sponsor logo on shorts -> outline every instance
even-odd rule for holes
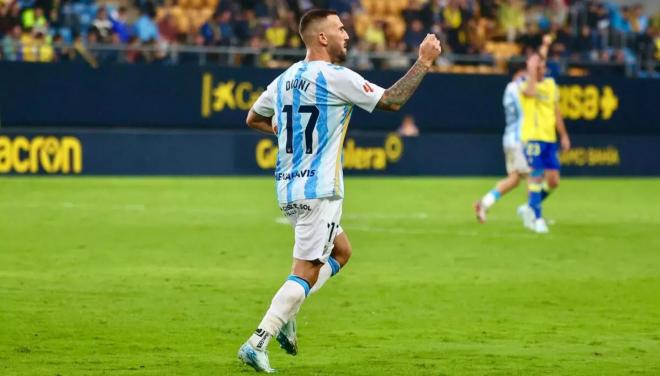
[[[305,211],[309,212],[312,211],[312,207],[310,205],[301,203],[292,203],[281,206],[281,210],[288,216],[300,211]]]

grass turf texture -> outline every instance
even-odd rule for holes
[[[415,375],[550,374],[583,375],[660,374],[660,194],[660,180],[565,180],[562,187],[545,203],[547,216],[557,222],[546,237],[523,230],[514,209],[525,198],[522,188],[496,204],[486,225],[477,225],[471,209],[472,201],[490,189],[495,179],[348,179],[342,224],[354,245],[354,256],[348,267],[305,303],[298,317],[300,353],[296,358],[285,355],[274,340],[270,347],[271,364],[285,375]],[[275,220],[281,217],[274,198],[273,182],[267,178],[174,179],[83,178],[79,179],[5,178],[0,181],[0,375],[197,375],[237,375],[254,373],[237,362],[236,352],[261,319],[273,295],[289,273],[292,241],[291,228]]]

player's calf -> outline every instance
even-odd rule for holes
[[[306,260],[294,259],[292,270],[291,274],[298,277],[307,282],[311,287],[315,284],[319,276],[320,270],[324,265],[321,261],[317,260]]]
[[[314,293],[321,289],[322,286],[326,283],[328,279],[340,272],[341,267],[340,263],[331,255],[325,265],[320,269],[318,278],[315,284],[311,287],[310,293]]]
[[[319,290],[329,278],[339,273],[340,269],[346,265],[352,255],[352,248],[347,236],[340,228],[340,233],[335,237],[331,254],[326,263],[320,268],[317,281],[313,285],[310,293],[314,293]]]
[[[560,178],[559,171],[557,170],[547,170],[545,174],[545,181],[543,186],[543,190],[546,192],[546,196],[551,192],[558,187],[560,182]]]
[[[336,236],[334,241],[334,245],[331,257],[336,261],[337,261],[340,267],[344,267],[347,263],[352,255],[352,247],[348,238],[345,232],[341,232]]]
[[[554,180],[553,178],[553,180],[549,180],[547,181],[545,186],[543,187],[551,191],[559,187],[559,179]]]

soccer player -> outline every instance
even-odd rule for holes
[[[354,105],[371,112],[376,108],[388,111],[397,111],[406,103],[418,86],[441,51],[440,43],[434,35],[428,34],[419,47],[419,58],[402,78],[389,88],[385,89],[367,81],[357,73],[336,64],[346,60],[348,35],[335,11],[316,9],[305,13],[300,20],[299,31],[307,50],[306,59],[292,65],[271,83],[249,111],[246,122],[250,128],[277,135],[279,147],[275,172],[277,196],[281,210],[294,229],[293,264],[291,274],[275,294],[267,311],[256,330],[240,348],[238,356],[241,361],[259,371],[274,372],[270,365],[266,349],[273,336],[287,353],[296,356],[297,350],[295,316],[308,295],[317,291],[348,262],[352,252],[348,237],[340,225],[344,192],[342,162],[343,140]]]
[[[554,189],[558,186],[560,178],[560,164],[558,156],[557,134],[558,132],[561,148],[565,151],[570,149],[570,139],[559,110],[559,91],[554,79],[545,76],[545,61],[540,54],[536,53],[530,56],[527,61],[527,80],[520,85],[521,94],[520,98],[522,110],[525,115],[523,118],[521,138],[524,143],[524,151],[531,170],[528,180],[528,206],[522,208],[520,212],[526,227],[538,233],[545,233],[549,232],[546,222],[542,216],[542,203]]]
[[[487,211],[504,195],[518,186],[521,180],[525,178],[530,171],[524,154],[520,136],[520,128],[522,121],[523,114],[520,102],[520,86],[523,81],[525,74],[525,69],[518,69],[514,74],[511,81],[506,87],[503,98],[503,102],[506,124],[503,139],[503,146],[505,158],[507,177],[498,181],[495,187],[474,204],[477,220],[481,223],[486,222]]]

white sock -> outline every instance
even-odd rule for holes
[[[500,196],[499,192],[494,189],[490,191],[482,198],[481,202],[484,208],[487,210],[498,200]]]
[[[321,268],[316,282],[310,291],[310,295],[318,291],[332,275],[332,268],[329,263],[325,263]]]
[[[272,300],[271,305],[262,320],[254,334],[248,339],[248,343],[258,350],[263,351],[267,348],[269,342],[272,337],[277,335],[282,326],[292,317],[297,313],[305,299],[308,289],[307,282],[295,276],[291,276],[282,286],[275,295]]]
[[[318,276],[317,281],[311,289],[309,294],[317,292],[321,288],[326,282],[329,278],[333,276],[339,272],[341,267],[339,263],[331,256],[327,261],[321,268]]]

